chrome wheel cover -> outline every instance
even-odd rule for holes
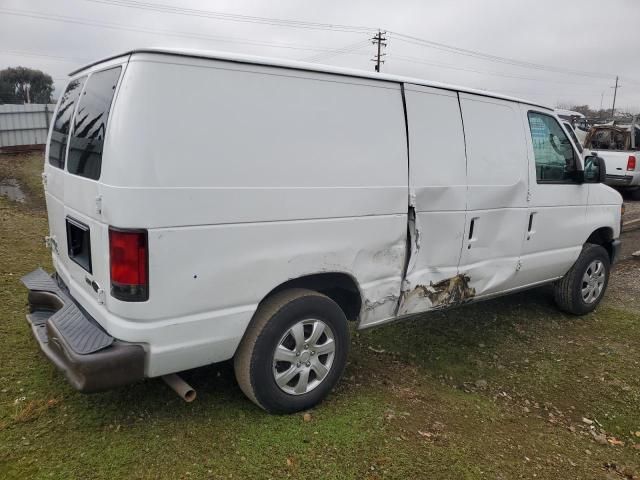
[[[583,301],[588,304],[595,302],[601,295],[603,291],[606,277],[605,273],[605,268],[603,262],[599,260],[594,260],[588,266],[583,276],[581,286],[581,293]]]
[[[316,319],[305,319],[298,322],[288,329],[277,344],[273,353],[272,371],[275,382],[281,390],[290,395],[301,395],[309,392],[318,386],[326,379],[331,368],[335,357],[335,338],[332,329],[323,321]]]

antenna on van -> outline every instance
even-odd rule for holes
[[[377,45],[377,52],[374,57],[371,61],[375,62],[375,71],[380,73],[380,64],[385,62],[381,59],[387,54],[381,52],[382,48],[387,46],[386,40],[387,40],[386,36],[387,32],[385,31],[378,30],[377,34],[372,38],[372,44]]]

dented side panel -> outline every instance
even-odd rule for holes
[[[460,93],[460,102],[464,122],[467,153],[467,175],[468,181],[467,204],[467,215],[462,253],[460,261],[460,272],[470,277],[469,285],[475,292],[476,296],[482,296],[516,288],[522,284],[519,274],[522,245],[527,228],[528,182],[528,165],[523,120],[517,103]]]
[[[413,312],[445,308],[462,304],[472,300],[475,296],[475,290],[469,286],[470,278],[466,275],[462,274],[458,274],[452,277],[436,282],[430,281],[428,285],[422,284],[417,285],[409,291],[403,292],[402,305],[399,315],[404,315]]]
[[[410,193],[409,204],[409,245],[410,255],[397,314],[404,315],[441,307],[456,299],[457,293],[446,294],[446,288],[438,296],[430,295],[432,287],[439,291],[441,283],[458,278],[458,266],[464,233],[466,213],[466,161],[463,129],[457,93],[412,85],[405,87],[409,130],[410,167],[409,182]]]

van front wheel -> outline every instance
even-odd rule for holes
[[[610,269],[610,261],[608,253],[602,246],[588,243],[584,247],[578,259],[564,277],[555,284],[555,301],[561,310],[576,315],[586,314],[594,310],[602,299],[608,284]]]
[[[274,294],[259,306],[239,346],[234,359],[234,367],[237,380],[242,390],[252,401],[265,410],[272,413],[290,413],[311,408],[326,397],[338,381],[345,367],[350,342],[347,320],[341,308],[332,300],[319,292],[303,289],[291,289]]]

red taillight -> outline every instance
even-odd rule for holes
[[[148,299],[148,251],[147,232],[142,230],[122,230],[109,228],[109,243],[111,286],[111,296],[124,301],[144,301]]]
[[[632,155],[628,157],[627,167],[627,171],[634,171],[636,167],[636,157]]]

